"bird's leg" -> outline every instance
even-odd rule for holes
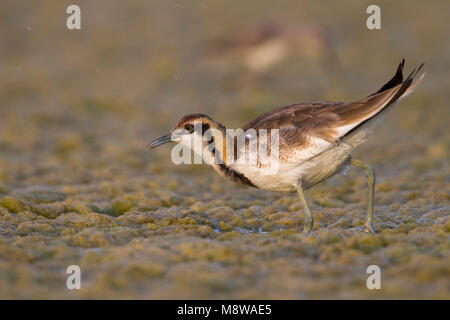
[[[368,202],[367,215],[366,220],[364,225],[372,235],[376,233],[373,227],[373,217],[374,201],[375,181],[376,179],[374,167],[370,164],[366,164],[358,160],[350,159],[350,163],[354,165],[364,169],[368,183],[369,191],[369,197]]]
[[[312,214],[309,209],[308,205],[304,196],[304,193],[300,183],[296,187],[299,196],[303,206],[305,217],[305,221],[303,233],[307,233],[311,232],[312,228],[313,228],[314,218]]]

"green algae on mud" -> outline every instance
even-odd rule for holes
[[[371,236],[362,231],[364,204],[340,205],[344,208],[322,207],[314,201],[312,205],[317,214],[317,226],[312,234],[305,235],[300,232],[303,222],[302,212],[294,206],[295,196],[264,193],[258,197],[259,190],[248,191],[248,195],[230,185],[228,194],[217,194],[215,199],[199,196],[196,201],[149,209],[144,205],[152,196],[150,191],[141,190],[137,178],[136,185],[128,185],[129,199],[134,199],[123,214],[96,213],[87,207],[111,208],[115,198],[102,205],[104,198],[100,187],[93,187],[77,195],[78,200],[73,200],[69,194],[50,204],[57,217],[45,217],[21,192],[21,197],[7,196],[0,199],[1,226],[2,236],[0,243],[0,271],[4,276],[13,272],[11,266],[20,266],[6,286],[5,297],[13,295],[17,286],[32,287],[39,281],[44,281],[45,285],[21,297],[56,296],[74,296],[58,288],[58,281],[64,281],[64,268],[70,264],[77,264],[89,274],[85,289],[75,296],[87,298],[106,293],[106,297],[199,297],[277,298],[284,297],[373,297],[372,293],[364,288],[365,268],[371,264],[379,264],[387,278],[396,280],[383,282],[383,297],[430,297],[430,289],[421,294],[420,288],[432,284],[432,297],[447,298],[449,236],[450,228],[449,211],[444,207],[437,205],[437,209],[423,208],[409,204],[410,200],[399,206],[377,206],[375,223],[380,234]],[[49,269],[58,271],[51,281],[46,279]],[[409,284],[403,289],[398,282],[399,277]],[[330,197],[335,188],[328,186],[321,193],[328,191]],[[228,205],[221,206],[220,196]],[[271,288],[265,293],[261,293],[262,288]],[[183,181],[192,177],[177,177]]]

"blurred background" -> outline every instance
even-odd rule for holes
[[[449,298],[449,158],[450,42],[448,36],[449,2],[399,1],[241,1],[235,4],[228,1],[2,1],[0,10],[0,298],[408,298]],[[381,234],[373,237],[356,231],[363,221],[367,190],[362,172],[353,169],[347,177],[337,177],[309,191],[311,206],[317,215],[317,230],[311,237],[300,234],[304,216],[295,196],[245,188],[226,181],[204,166],[175,166],[170,161],[170,146],[148,152],[144,144],[168,132],[181,116],[190,113],[205,113],[231,128],[239,127],[266,111],[289,104],[320,100],[345,101],[361,98],[379,89],[394,73],[401,58],[406,58],[405,74],[425,60],[427,76],[419,88],[389,114],[370,140],[354,154],[377,167],[376,226]],[[379,263],[383,270],[383,290],[374,292],[365,288],[366,266]],[[65,268],[74,263],[82,268],[82,290],[69,291],[65,286]],[[73,3],[81,6],[81,30],[66,29],[66,8]],[[381,30],[366,29],[366,8],[371,4],[381,5]]]

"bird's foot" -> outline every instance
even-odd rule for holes
[[[374,228],[372,223],[366,221],[364,225],[366,231],[372,234],[376,234],[376,232]]]
[[[305,223],[303,231],[304,234],[308,234],[312,232],[313,226],[313,224],[311,223]]]

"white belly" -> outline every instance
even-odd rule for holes
[[[322,153],[307,160],[301,159],[288,159],[288,161],[280,162],[278,166],[266,167],[259,167],[255,165],[245,164],[235,164],[232,166],[242,173],[256,186],[261,189],[275,191],[290,192],[296,190],[296,186],[300,183],[305,190],[344,170],[348,165],[351,153],[355,147],[345,143],[341,143],[327,150]]]

